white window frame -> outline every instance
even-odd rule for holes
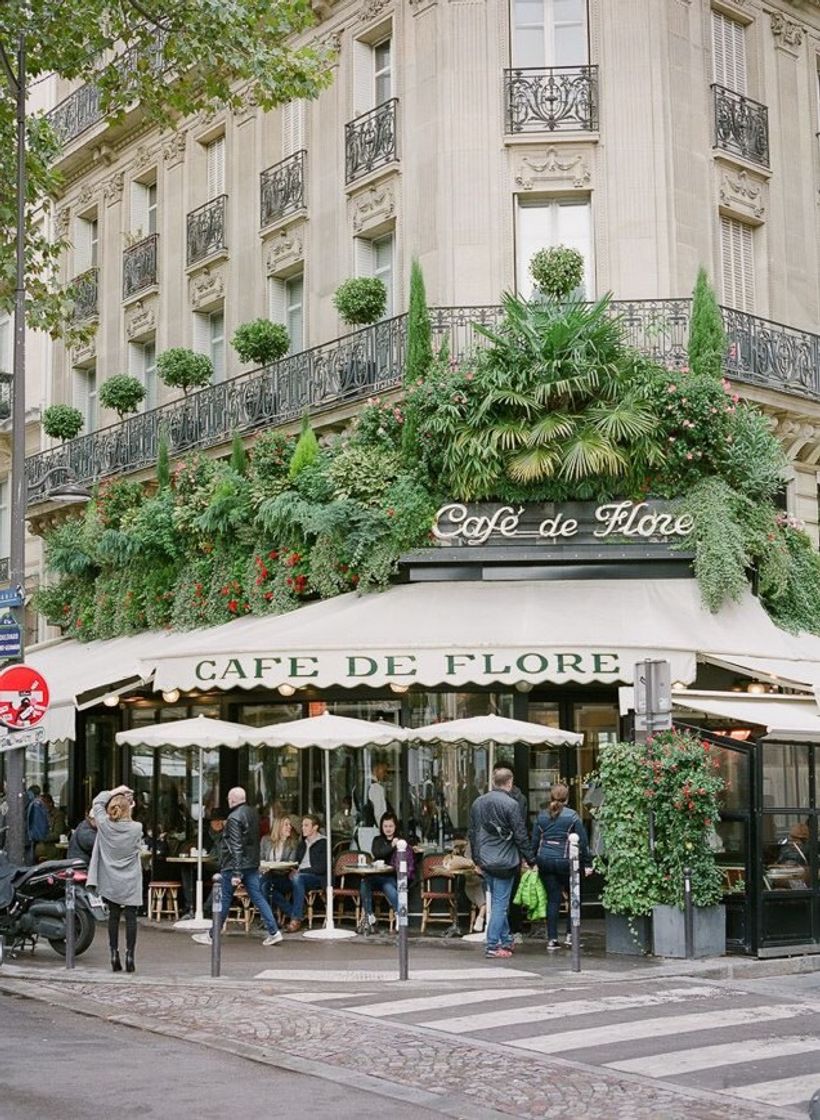
[[[510,0],[511,56],[512,66],[533,66],[540,68],[587,65],[589,61],[588,0],[578,0],[580,9],[578,14],[580,18],[562,21],[555,18],[554,0],[541,0],[541,21],[536,23],[519,23],[516,0]],[[559,56],[556,40],[556,30],[562,27],[578,27],[582,28],[583,50],[581,56],[572,58]],[[542,42],[541,60],[536,63],[529,59],[522,61],[518,58],[517,41],[519,31],[540,31]]]
[[[99,250],[99,223],[98,218],[95,214],[83,217],[79,217],[75,220],[74,243],[74,276],[78,276],[93,268],[98,268]]]
[[[205,354],[211,359],[214,369],[212,381],[216,383],[225,380],[226,375],[225,348],[225,318],[223,306],[217,306],[208,311],[200,312],[194,312],[193,335],[193,348],[196,352]],[[221,319],[221,333],[216,333],[218,319]]]
[[[225,148],[225,135],[214,138],[204,144],[206,164],[206,183],[207,197],[206,201],[210,201],[225,194],[225,159],[226,155]]]
[[[375,107],[388,101],[393,97],[393,50],[392,36],[388,35],[373,44],[371,53],[373,72],[373,106]],[[379,51],[386,47],[386,63],[379,65]],[[380,93],[380,82],[384,86]]]
[[[736,219],[721,215],[720,220],[720,249],[723,303],[736,310],[749,313],[755,313],[755,286],[754,227]]]
[[[145,396],[139,407],[139,411],[150,411],[157,406],[156,340],[152,338],[139,342],[133,342],[129,344],[129,372],[142,383],[145,389]]]
[[[305,294],[304,271],[299,271],[286,277],[268,277],[268,314],[271,321],[285,325],[288,331],[290,342],[288,353],[293,354],[299,353],[305,349]]]
[[[157,181],[143,182],[134,180],[131,184],[131,207],[130,230],[132,236],[143,239],[157,232],[157,215],[158,211],[157,200]]]
[[[748,71],[746,41],[746,24],[712,8],[711,16],[712,36],[713,78],[715,83],[738,94],[744,95],[748,94]]]
[[[528,268],[533,255],[538,249],[562,245],[578,249],[584,258],[583,297],[589,299],[595,298],[594,228],[591,199],[590,195],[531,198],[518,196],[516,200],[516,287],[519,294],[526,298],[531,298],[535,286]],[[567,236],[562,223],[562,211],[566,208],[583,208],[586,212],[586,234],[582,242],[576,238]],[[524,228],[526,224],[525,212],[541,211],[543,230],[525,235]]]
[[[306,147],[305,135],[306,129],[306,104],[303,98],[285,103],[282,109],[281,123],[282,127],[282,158],[284,159],[298,152]]]
[[[355,275],[361,277],[379,277],[384,281],[387,292],[387,301],[383,318],[391,318],[395,311],[396,243],[395,230],[371,238],[355,238]],[[379,268],[377,262],[378,247],[390,243],[390,264]]]
[[[74,406],[80,410],[83,416],[84,424],[80,434],[88,434],[97,430],[99,423],[99,411],[97,377],[96,366],[76,367],[73,372],[73,390]]]

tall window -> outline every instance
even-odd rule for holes
[[[373,47],[374,91],[374,105],[379,105],[389,100],[392,96],[391,42],[389,37]]]
[[[386,286],[387,298],[385,317],[391,317],[394,312],[394,262],[395,240],[393,232],[375,239],[357,238],[355,246],[356,254],[356,276],[367,276],[380,278]]]
[[[753,312],[755,305],[754,260],[753,228],[743,222],[725,217],[720,218],[721,261],[723,300],[729,306],[740,311]]]
[[[145,389],[145,396],[143,402],[142,409],[146,411],[155,408],[157,404],[156,341],[152,340],[140,343],[131,343],[129,347],[129,363],[131,375],[141,381]]]
[[[79,409],[83,416],[84,422],[82,434],[90,433],[96,430],[98,426],[98,403],[96,367],[74,369],[74,379],[73,377],[74,407]]]
[[[208,201],[225,194],[225,137],[219,137],[205,145],[206,157],[207,187]]]
[[[745,25],[717,11],[712,11],[713,69],[715,83],[742,95],[747,93],[747,78]]]
[[[215,383],[225,379],[225,347],[224,324],[224,311],[220,309],[207,313],[194,313],[194,348],[197,352],[207,354],[211,359],[214,370],[213,379]]]
[[[272,277],[269,280],[269,318],[274,322],[283,323],[288,331],[290,342],[289,353],[293,354],[304,350],[304,276],[301,272],[284,279]]]
[[[301,150],[305,147],[305,127],[306,109],[304,100],[300,99],[288,102],[282,107],[282,158],[286,158]]]
[[[357,39],[354,44],[354,115],[360,115],[390,100],[394,95],[395,87],[391,38],[385,37],[375,44]]]
[[[530,262],[536,250],[561,245],[578,250],[584,258],[584,275],[581,294],[591,299],[594,293],[594,270],[591,207],[589,198],[551,199],[519,199],[517,208],[516,251],[517,285],[519,293],[527,298],[531,296],[534,284],[529,271]]]
[[[586,17],[586,0],[511,0],[513,29],[512,40],[513,66],[523,68],[540,68],[556,66],[584,66],[588,60],[588,43]]]
[[[157,182],[146,183],[138,182],[131,182],[131,232],[146,237],[157,232]]]
[[[98,220],[96,216],[87,218],[77,218],[75,225],[74,248],[74,272],[77,276],[90,269],[98,267],[99,230]]]
[[[9,556],[10,552],[10,487],[9,478],[0,481],[0,557],[4,558]]]

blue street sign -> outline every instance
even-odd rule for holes
[[[6,588],[0,589],[0,605],[8,607],[19,607],[24,605],[24,599],[22,594],[22,590],[19,586],[14,588]]]
[[[19,657],[22,653],[21,630],[18,625],[10,626],[0,626],[0,658]]]

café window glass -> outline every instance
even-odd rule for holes
[[[298,816],[304,809],[300,796],[300,779],[303,753],[293,748],[282,748],[250,747],[248,751],[248,767],[247,790],[248,801],[259,809],[260,813],[267,816],[269,827],[274,818],[284,815]],[[240,706],[238,721],[256,728],[301,719],[304,714],[303,705],[299,703],[285,704],[244,704]]]

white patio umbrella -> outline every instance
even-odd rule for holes
[[[407,738],[407,730],[394,725],[338,716],[325,712],[321,715],[277,724],[253,730],[248,740],[255,746],[306,748],[315,747],[324,752],[325,808],[327,847],[327,895],[325,929],[305,932],[304,937],[318,939],[341,939],[356,936],[351,931],[338,929],[334,926],[333,905],[330,762],[330,751],[344,747],[358,748],[394,746]]]
[[[197,831],[197,872],[195,917],[175,922],[175,928],[186,930],[202,930],[210,928],[211,922],[203,917],[203,887],[202,864],[203,834],[203,788],[204,750],[222,747],[238,748],[249,744],[252,727],[200,715],[189,719],[153,724],[116,734],[117,744],[135,747],[162,748],[198,748],[199,754],[198,812]]]

